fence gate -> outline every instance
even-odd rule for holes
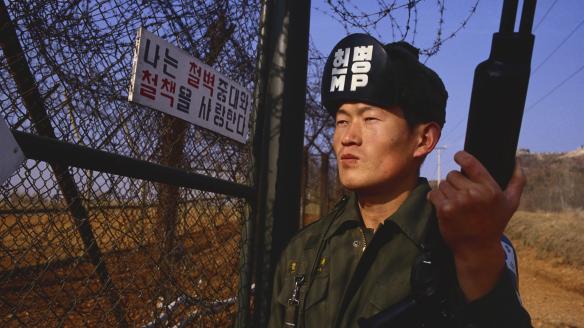
[[[0,7],[0,111],[28,159],[0,188],[0,327],[104,326],[131,327],[192,326],[211,327],[231,325],[250,311],[251,257],[250,205],[254,199],[251,142],[240,144],[155,111],[128,103],[127,96],[135,35],[139,27],[144,27],[220,70],[224,74],[253,90],[256,73],[256,53],[259,40],[260,5],[259,1],[151,1],[115,0],[69,1],[2,1]]]

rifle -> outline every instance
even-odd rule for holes
[[[493,34],[491,53],[487,60],[479,64],[475,70],[464,149],[476,157],[486,168],[502,189],[506,187],[513,173],[516,152],[527,92],[535,36],[531,33],[535,12],[536,0],[524,0],[520,24],[518,33],[514,31],[519,0],[504,0],[499,32]],[[434,312],[433,319],[440,318],[448,321],[450,314],[445,312],[445,299],[437,293],[439,283],[435,273],[441,268],[436,268],[432,258],[428,256],[431,252],[421,256],[414,266],[411,277],[412,295],[401,302],[369,318],[360,318],[358,322],[361,328],[392,327],[415,317],[416,310],[420,307]]]
[[[486,168],[502,189],[506,187],[512,175],[515,164],[516,151],[527,93],[534,41],[535,37],[531,32],[534,18],[536,0],[525,0],[523,4],[522,15],[518,32],[513,32],[518,4],[518,0],[505,0],[502,15],[499,32],[493,34],[491,53],[488,59],[478,65],[475,71],[464,149],[478,159]]]

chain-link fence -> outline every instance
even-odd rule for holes
[[[127,174],[100,169],[99,165],[66,165],[60,160],[37,160],[26,161],[0,188],[0,326],[223,326],[232,324],[237,316],[252,310],[250,242],[249,205],[244,196],[228,196],[198,188],[173,178],[128,173],[127,160],[119,163]],[[238,144],[172,117],[127,102],[134,37],[141,26],[209,64],[249,89],[254,89],[256,49],[259,41],[260,0],[134,1],[130,0],[24,1],[0,0],[0,113],[13,130],[117,155],[109,160],[110,169],[122,157],[160,165],[153,171],[182,177],[198,174],[249,187],[252,183],[251,143]],[[325,214],[344,192],[339,184],[331,141],[333,122],[320,104],[320,77],[325,57],[311,44],[308,80],[302,207],[304,225]],[[384,17],[388,15],[395,39],[416,38],[417,2],[379,1]],[[346,26],[376,30],[381,17],[372,21],[366,12],[353,13],[351,0],[327,1],[331,16]],[[429,57],[459,29],[442,39],[444,1],[437,1],[439,22],[436,39],[423,53]],[[402,29],[391,14],[395,8],[408,11]],[[469,15],[459,26],[464,26],[477,7],[475,2]],[[86,152],[66,153],[69,164],[72,155]]]
[[[183,324],[194,320],[202,326],[224,325],[232,320],[235,309],[230,299],[237,295],[242,216],[246,204],[240,200],[181,188],[174,235],[169,245],[163,245],[169,234],[164,232],[155,199],[163,186],[112,176],[121,188],[127,188],[125,196],[134,200],[102,197],[94,203],[95,192],[90,199],[83,197],[83,202],[88,205],[88,218],[100,255],[97,266],[88,253],[74,218],[60,200],[60,193],[51,194],[48,189],[32,198],[20,192],[12,194],[3,206],[0,232],[2,239],[1,275],[2,297],[2,321],[5,326],[97,326],[117,326],[122,319],[132,326],[145,325],[150,322],[170,320],[176,324]],[[24,188],[35,183],[51,181],[34,178],[43,166],[29,161],[11,181],[20,180],[11,187]],[[223,303],[212,303],[217,300],[229,301],[227,312],[217,312]],[[79,170],[72,170],[75,177],[81,177],[84,173]],[[99,268],[107,270],[108,277],[103,278]],[[96,179],[107,178],[102,174],[97,174]]]
[[[227,326],[235,321],[237,295],[246,294],[239,278],[250,268],[250,260],[243,251],[248,240],[244,224],[249,211],[246,199],[181,187],[170,183],[155,183],[156,179],[138,179],[44,161],[27,160],[25,164],[0,187],[0,327],[73,326]],[[136,30],[142,26],[191,53],[248,88],[253,90],[255,54],[258,38],[259,2],[243,0],[217,1],[156,1],[95,0],[91,1],[17,1],[0,3],[5,14],[1,20],[3,39],[0,55],[0,112],[12,129],[47,137],[53,137],[61,141],[244,185],[250,185],[251,159],[249,144],[241,145],[152,110],[126,102]],[[8,40],[8,29],[14,29],[16,40]]]
[[[333,149],[332,138],[334,127],[334,120],[321,104],[320,99],[322,71],[326,58],[318,49],[314,43],[310,41],[307,88],[306,111],[304,144],[301,209],[301,226],[309,224],[325,215],[341,197],[345,192],[339,181],[336,160]]]
[[[305,147],[304,158],[303,178],[302,207],[302,225],[307,225],[322,217],[329,212],[340,199],[342,194],[347,192],[342,186],[339,181],[336,160],[332,152],[325,152],[321,153],[319,148],[311,148]],[[309,152],[309,150],[316,153]]]

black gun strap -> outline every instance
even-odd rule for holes
[[[350,302],[353,298],[361,285],[375,260],[381,248],[390,241],[391,237],[396,231],[397,227],[393,222],[391,222],[380,225],[371,242],[365,250],[359,261],[350,281],[343,295],[341,305],[337,313],[334,327],[338,327],[340,324],[341,314],[345,312]]]

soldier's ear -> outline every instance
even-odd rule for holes
[[[441,129],[440,125],[435,122],[419,123],[415,128],[416,138],[416,147],[413,154],[414,158],[423,158],[435,148],[440,138],[441,134]]]

